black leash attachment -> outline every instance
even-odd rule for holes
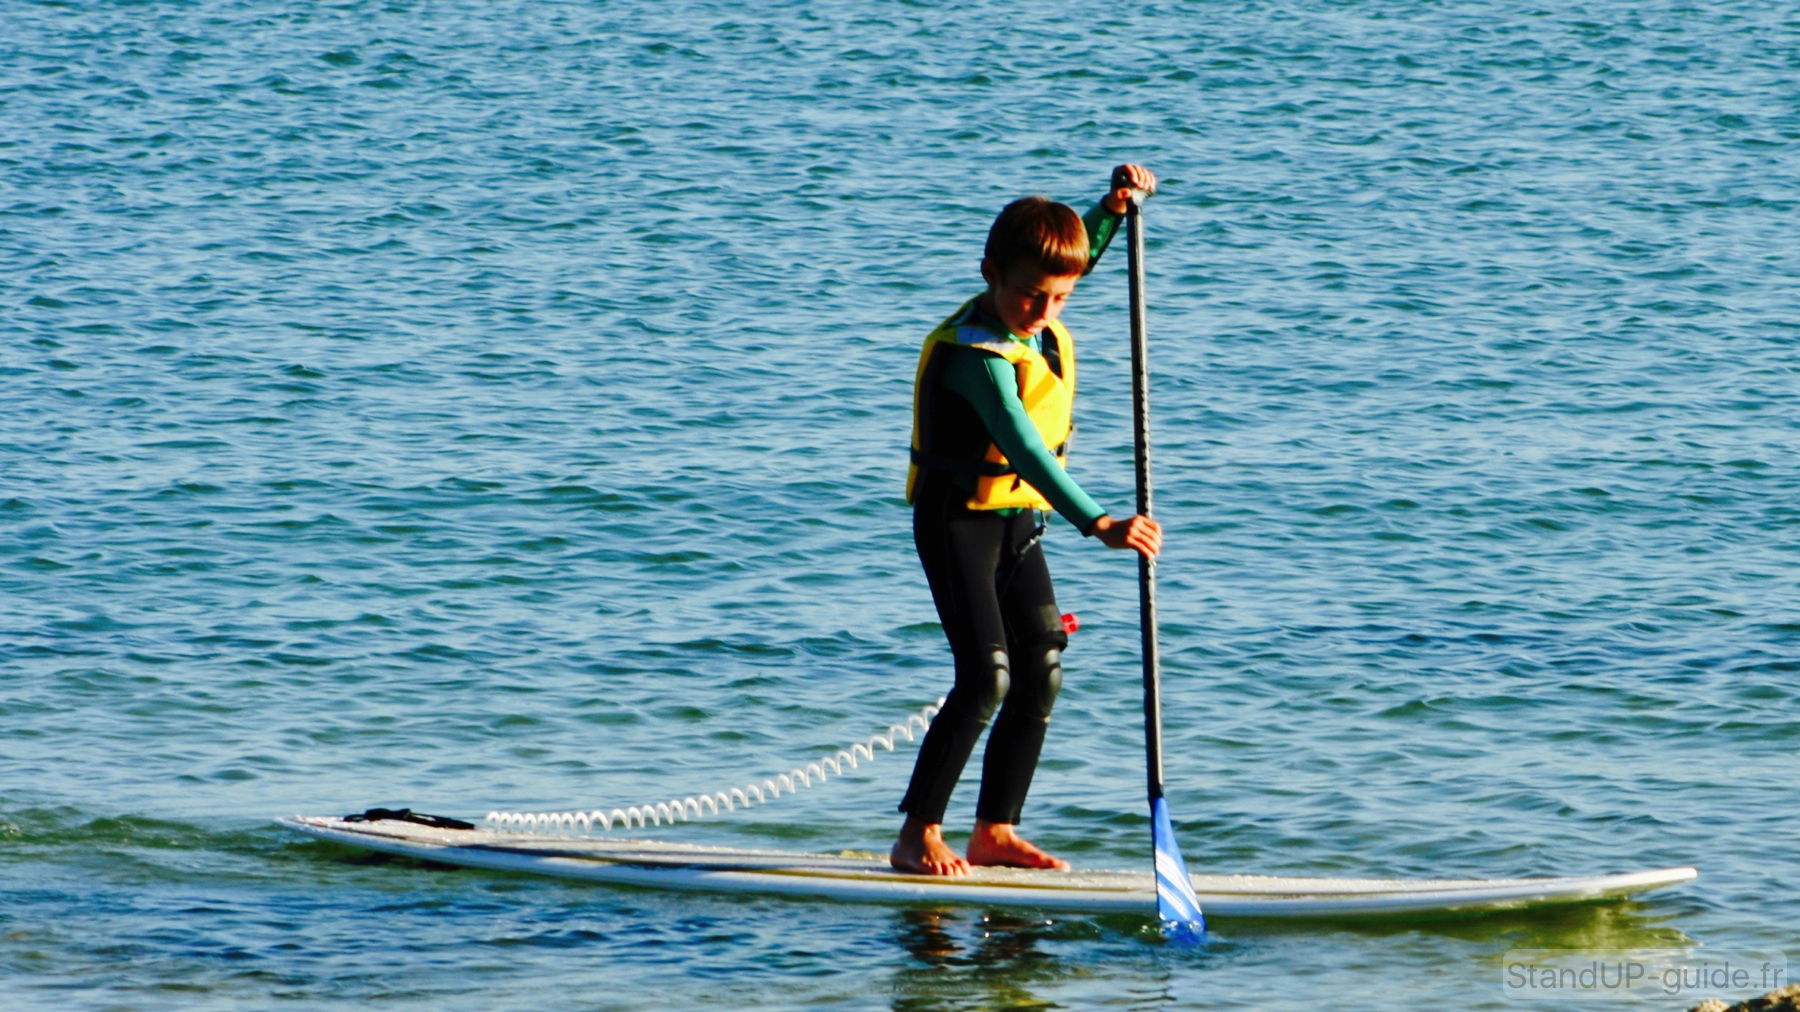
[[[997,585],[1002,596],[1009,590],[1019,567],[1031,550],[1041,543],[1047,529],[1045,515],[1035,511],[1038,521],[1033,532],[1019,544],[1009,559],[1005,559]]]
[[[370,808],[359,814],[350,814],[343,817],[344,822],[402,821],[434,828],[457,830],[472,830],[477,827],[472,823],[448,817],[415,812],[406,808],[396,810],[381,808]]]

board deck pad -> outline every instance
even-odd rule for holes
[[[274,820],[288,829],[349,846],[454,865],[555,876],[639,887],[715,892],[744,892],[828,901],[970,904],[1086,913],[1155,913],[1156,893],[1152,871],[1061,871],[977,867],[968,877],[933,877],[894,871],[884,858],[867,854],[811,854],[769,849],[723,847],[607,837],[564,836],[431,827],[398,820],[352,821],[334,817],[297,815]],[[1405,879],[1272,876],[1248,874],[1198,874],[1191,879],[1207,917],[1328,918],[1514,909],[1528,906],[1609,899],[1689,881],[1698,875],[1691,866],[1602,875],[1500,879]]]

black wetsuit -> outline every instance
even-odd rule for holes
[[[975,480],[966,473],[923,466],[913,496],[913,539],[956,666],[956,680],[923,741],[900,811],[925,823],[939,823],[984,727],[994,721],[981,767],[981,798],[975,802],[977,820],[1018,824],[1062,678],[1062,651],[1069,642],[1039,539],[1044,531],[1036,510],[969,510]],[[1012,365],[990,352],[945,345],[920,374],[920,408],[929,418],[926,450],[937,456],[978,461],[992,440],[1025,480],[1086,536],[1104,512],[1059,465],[1024,412]],[[975,331],[958,337],[979,346],[989,340],[1024,340],[1042,350],[1040,339],[1017,337],[972,301],[945,323]],[[1099,204],[1082,216],[1089,238],[1089,269],[1099,260],[1122,219]]]
[[[954,659],[955,683],[924,739],[900,810],[925,823],[942,823],[952,792],[984,728],[994,720],[984,759],[977,818],[988,822],[1018,824],[1062,678],[1062,652],[1068,644],[1040,541],[1044,529],[1035,509],[968,509],[974,480],[965,473],[923,467],[914,495],[914,540]],[[932,454],[977,461],[992,440],[1021,474],[1085,535],[1104,513],[1059,466],[1023,412],[1012,367],[998,356],[961,347],[945,347],[920,375],[921,395],[932,421]],[[1120,219],[1098,206],[1083,217],[1092,243],[1090,262],[1099,260]],[[1004,326],[971,303],[951,321],[1011,339]]]
[[[1061,654],[1067,642],[1041,545],[1036,512],[967,509],[967,492],[935,474],[924,478],[914,500],[914,539],[954,658],[955,682],[923,742],[901,810],[926,823],[942,823],[949,798],[979,736],[999,709],[985,754],[976,818],[997,823],[1018,824],[1062,677]]]

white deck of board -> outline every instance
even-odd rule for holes
[[[862,854],[811,854],[604,837],[581,837],[434,828],[401,821],[355,822],[324,816],[294,816],[275,820],[289,829],[356,847],[456,865],[546,875],[649,888],[756,893],[817,900],[898,903],[943,903],[1019,907],[1070,912],[1155,912],[1154,887],[1150,871],[1058,871],[982,868],[966,878],[940,878],[896,872],[880,857]],[[1501,909],[1612,898],[1689,881],[1698,874],[1691,866],[1616,874],[1506,879],[1412,879],[1203,874],[1191,878],[1208,917],[1356,917]]]

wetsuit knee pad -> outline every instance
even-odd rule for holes
[[[1009,654],[1004,648],[993,645],[985,645],[965,658],[959,658],[956,688],[961,692],[966,692],[983,722],[987,721],[1011,691],[1012,681],[1012,666]]]
[[[1063,676],[1062,655],[1062,647],[1047,647],[1043,652],[1042,663],[1045,671],[1046,695],[1048,699],[1054,700],[1060,690]]]
[[[1015,702],[1029,707],[1034,714],[1046,720],[1059,693],[1063,676],[1061,645],[1040,644],[1029,648],[1021,659],[1018,686]]]

